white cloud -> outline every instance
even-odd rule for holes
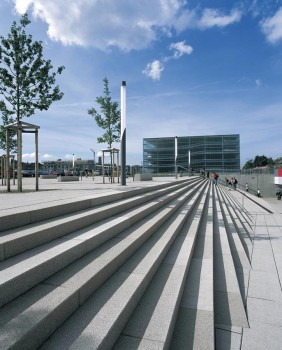
[[[262,81],[259,79],[258,78],[255,82],[257,87],[258,85],[258,87],[261,86],[262,86]]]
[[[33,153],[24,153],[22,154],[22,158],[24,162],[34,162],[35,160],[35,152],[31,152]]]
[[[187,45],[186,46],[185,41],[181,41],[183,42],[172,43],[169,48],[170,50],[174,50],[173,58],[177,59],[184,55],[185,54],[189,55],[193,52],[193,48],[189,45]]]
[[[198,21],[197,26],[202,29],[205,29],[213,27],[224,27],[234,23],[239,22],[242,16],[242,14],[239,10],[235,9],[231,11],[230,15],[226,15],[220,12],[219,10],[215,9],[205,9],[203,12],[202,16]]]
[[[24,162],[35,162],[35,152],[30,152],[32,153],[23,153],[22,158]],[[53,160],[57,160],[57,157],[53,155],[47,154],[43,154],[42,156],[39,152],[38,157],[39,155],[39,161]]]
[[[242,15],[240,11],[234,8],[228,16],[215,9],[205,9],[199,19],[196,9],[188,9],[187,0],[144,0],[140,1],[124,0],[67,0],[12,0],[15,4],[15,8],[18,13],[22,14],[28,11],[36,18],[40,19],[48,25],[48,35],[51,40],[60,42],[64,45],[77,45],[86,47],[91,46],[104,51],[114,46],[124,51],[145,49],[162,36],[172,37],[174,32],[179,33],[188,28],[194,27],[204,29],[216,26],[223,27],[239,21]]]
[[[276,12],[274,16],[266,19],[261,22],[261,27],[263,32],[266,36],[267,40],[272,43],[275,43],[282,39],[282,7],[280,7],[280,9]]]
[[[104,50],[112,46],[116,46],[122,50],[127,51],[134,49],[143,49],[147,47],[161,35],[171,36],[171,32],[177,26],[178,20],[183,13],[186,5],[186,0],[144,0],[140,1],[122,0],[117,1],[109,0],[105,0],[101,1],[97,0],[50,0],[46,1],[42,0],[13,0],[17,11],[22,14],[28,10],[36,17],[47,23],[48,27],[48,35],[52,40],[61,42],[65,45],[71,45],[92,46]]]
[[[52,160],[57,160],[57,157],[53,155],[47,154],[47,153],[45,154],[39,158],[43,161]]]
[[[160,80],[161,74],[161,73],[164,69],[164,67],[160,61],[159,60],[155,60],[151,63],[147,64],[147,65],[145,69],[142,73],[151,78],[154,80]]]
[[[186,45],[185,41],[179,42],[178,42],[170,44],[169,49],[173,51],[173,56],[166,56],[161,60],[165,63],[172,59],[178,59],[184,55],[185,54],[189,55],[193,52],[193,48],[189,45]],[[146,68],[144,69],[142,73],[151,78],[154,80],[160,80],[161,74],[161,73],[164,69],[164,67],[163,62],[162,64],[160,60],[155,60],[151,63],[147,64]]]

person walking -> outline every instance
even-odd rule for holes
[[[257,193],[257,197],[261,197],[260,190],[258,188]]]
[[[250,191],[249,190],[248,183],[246,183],[245,188],[246,192]]]
[[[238,181],[237,180],[234,176],[234,190],[236,190]]]
[[[230,181],[230,187],[231,189],[235,189],[235,181],[233,176]]]

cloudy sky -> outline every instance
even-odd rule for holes
[[[57,82],[64,93],[63,99],[53,104],[48,111],[40,112],[24,121],[40,126],[39,137],[40,162],[45,159],[72,158],[73,153],[77,158],[92,159],[92,148],[96,153],[108,145],[96,143],[101,131],[87,111],[91,107],[100,108],[95,102],[96,97],[103,95],[103,78],[107,76],[112,99],[120,103],[120,84],[125,79],[127,86],[127,164],[142,164],[142,138],[226,134],[240,133],[241,142],[241,165],[258,155],[276,158],[282,155],[282,0],[201,0],[27,0],[0,0],[0,35],[6,36],[13,21],[18,21],[23,13],[28,12],[32,22],[26,29],[33,39],[43,41],[45,59],[50,59],[55,67],[65,65],[64,73],[57,78]],[[23,141],[24,160],[32,162],[34,149],[34,135],[26,134]]]

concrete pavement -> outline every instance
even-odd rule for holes
[[[23,191],[19,193],[17,190],[17,183],[13,184],[13,180],[11,180],[11,192],[7,192],[7,186],[2,185],[0,184],[0,211],[4,210],[21,207],[29,206],[61,200],[68,200],[79,197],[89,196],[93,197],[99,196],[104,193],[125,191],[142,186],[153,186],[155,183],[177,181],[173,178],[155,178],[151,181],[134,182],[132,178],[133,177],[127,178],[126,186],[121,186],[121,184],[117,182],[117,178],[113,184],[105,177],[105,184],[103,181],[102,176],[96,176],[93,181],[93,177],[82,177],[81,181],[60,182],[56,179],[39,179],[39,191],[35,191],[35,178],[23,177]]]
[[[247,203],[243,193],[238,191],[230,191],[232,196],[255,218],[253,248],[251,259],[251,267],[249,284],[246,289],[246,305],[249,327],[227,330],[235,334],[231,339],[232,343],[227,346],[224,339],[226,330],[220,330],[220,326],[216,327],[216,337],[221,337],[217,344],[222,344],[220,349],[257,350],[264,349],[281,350],[282,338],[282,212],[282,201],[278,201],[276,197],[270,198],[258,198],[248,194],[253,203]],[[35,192],[35,178],[23,178],[23,192],[18,194],[16,185],[11,185],[11,192],[7,194],[5,186],[0,186],[0,211],[3,215],[8,211],[33,207],[39,204],[60,201],[68,201],[76,198],[101,196],[105,193],[114,193],[140,187],[149,186],[162,182],[178,181],[173,177],[155,178],[151,181],[134,182],[132,178],[127,178],[127,186],[121,186],[118,182],[110,183],[107,178],[105,184],[102,183],[102,177],[88,178],[83,177],[81,181],[67,182],[59,182],[55,179],[39,179],[39,191]],[[262,208],[267,208],[270,212],[266,212]],[[257,207],[256,203],[262,206]]]

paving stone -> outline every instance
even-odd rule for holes
[[[282,328],[280,327],[273,326],[266,324],[262,325],[256,325],[249,328],[245,328],[243,332],[242,346],[240,350],[267,350],[265,349],[274,350],[281,350],[282,338]]]
[[[241,343],[242,335],[241,333],[233,332],[229,330],[221,329],[216,327],[215,332],[216,346],[216,350],[224,350],[228,349],[237,350],[241,350]]]
[[[172,334],[171,344],[166,344],[163,330],[168,326],[166,311],[171,308],[170,303],[181,288],[179,279],[187,259],[185,254],[178,257],[177,252],[182,245],[186,250],[193,249],[192,241],[184,243],[184,236],[180,234],[176,239],[169,254],[161,253],[163,242],[149,255],[151,249],[148,238],[155,244],[161,239],[154,221],[149,221],[143,227],[148,233],[146,237],[137,229],[135,236],[130,234],[126,224],[116,236],[97,248],[89,240],[91,232],[80,232],[80,238],[74,233],[60,240],[62,245],[70,246],[69,255],[64,257],[67,264],[75,241],[79,242],[85,251],[89,253],[74,264],[64,269],[60,275],[53,276],[0,309],[0,349],[14,346],[20,349],[40,348],[43,339],[51,337],[41,349],[92,349],[97,347],[125,350],[196,349],[239,350],[242,341],[242,350],[280,350],[282,342],[282,315],[281,292],[282,270],[282,214],[271,214],[237,191],[226,191],[230,202],[226,205],[233,208],[237,216],[235,222],[255,229],[254,245],[249,244],[243,232],[244,243],[233,229],[231,245],[224,228],[225,223],[218,207],[219,220],[215,221],[209,212],[209,226],[200,225],[188,276],[178,314],[172,313],[176,319],[176,327],[170,330]],[[39,220],[47,209],[49,215],[63,213],[68,205],[73,212],[87,205],[95,206],[118,199],[141,195],[142,191],[156,189],[157,181],[139,184],[128,181],[127,186],[97,183],[90,179],[84,183],[80,181],[74,184],[63,184],[45,182],[45,191],[7,194],[1,192],[0,213],[0,223],[13,227],[17,213],[20,225]],[[157,259],[148,280],[153,277],[161,260],[164,265],[159,271],[171,280],[171,287],[160,297],[166,284],[155,285],[154,290],[148,297],[148,304],[135,319],[135,328],[130,337],[122,332],[131,327],[126,325],[149,283],[141,277]],[[131,216],[117,213],[116,220],[121,229],[125,221],[132,223],[146,213],[165,223],[167,217],[152,213],[152,202],[159,206],[159,200],[153,198],[142,209],[136,208]],[[0,246],[0,260],[8,256],[13,249],[30,249],[31,240],[26,242],[18,240],[17,245]],[[36,257],[31,256],[22,266],[24,272],[37,266]],[[253,248],[251,277],[250,282],[248,264],[243,247],[251,253]],[[53,228],[48,223],[42,237],[50,240]],[[67,230],[79,228],[79,223],[64,220]],[[174,179],[158,179],[163,189],[170,183],[179,183]],[[193,220],[188,216],[186,224],[195,230],[199,215]],[[15,275],[6,265],[7,271],[1,275],[7,280]],[[146,327],[145,317],[155,321],[149,331]],[[60,265],[56,259],[56,252],[52,250],[53,268]],[[282,203],[275,201],[277,212],[282,213]],[[131,197],[124,208],[130,208],[133,202]],[[267,208],[267,201],[254,199]],[[73,252],[75,259],[84,252]],[[33,279],[41,275],[34,270]],[[73,278],[77,273],[81,269],[80,278]],[[122,264],[133,253],[126,266]],[[244,306],[246,301],[248,323]],[[141,263],[144,252],[147,258]],[[213,223],[215,229],[214,240],[212,227]],[[164,211],[169,212],[172,203]],[[180,220],[171,228],[177,228]],[[133,254],[142,242],[142,247]],[[0,232],[0,243],[4,236]],[[49,254],[46,250],[41,257]],[[227,225],[235,225],[228,220]],[[215,277],[215,296],[213,283]],[[53,204],[60,204],[60,209]],[[89,281],[89,276],[96,276]],[[18,339],[23,342],[15,344]],[[133,247],[128,249],[128,243]]]
[[[257,270],[252,270],[250,274],[250,278],[248,294],[249,297],[252,298],[262,299],[276,301],[282,303],[282,295],[280,283],[278,276],[276,271],[272,272],[273,273],[269,272]]]
[[[249,327],[249,326],[241,296],[237,294],[232,293],[220,292],[215,291],[215,322],[221,324],[231,326],[245,327]]]
[[[190,268],[187,281],[183,295],[181,306],[187,308],[197,309],[202,310],[213,312],[214,305],[213,304],[213,293],[211,293],[211,289],[213,285],[213,265],[211,259],[199,259],[193,258],[191,262]]]
[[[148,339],[144,339],[136,338],[125,336],[121,336],[113,347],[112,349],[115,350],[163,350],[164,348],[164,344],[160,342],[153,341]],[[80,350],[82,349],[77,349]]]
[[[170,349],[193,350],[214,350],[214,323],[213,312],[198,310],[187,308],[181,307],[179,313],[178,319],[175,328],[170,347]]]
[[[282,304],[278,302],[274,301],[255,298],[248,297],[247,301],[248,313],[249,323],[251,328],[260,325],[271,325],[279,327],[282,327]]]

